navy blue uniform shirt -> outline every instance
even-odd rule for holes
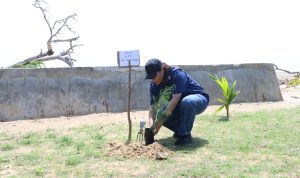
[[[165,82],[158,85],[157,85],[152,82],[150,84],[150,105],[154,104],[158,98],[160,91],[166,87],[166,86],[170,86],[174,85],[173,89],[172,94],[177,94],[182,93],[181,99],[188,95],[193,94],[200,94],[206,97],[209,102],[209,96],[200,85],[200,84],[190,77],[189,74],[180,68],[176,67],[170,67],[168,73],[166,74],[168,78],[169,79]]]

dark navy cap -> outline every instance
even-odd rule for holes
[[[156,77],[157,73],[157,72],[161,71],[162,63],[159,59],[154,58],[149,60],[148,60],[146,64],[145,63],[145,68],[146,74],[147,74],[145,79],[152,79]]]

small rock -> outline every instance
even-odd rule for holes
[[[162,152],[158,152],[156,155],[156,159],[159,160],[166,160],[167,158],[167,154]]]

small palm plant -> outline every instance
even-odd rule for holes
[[[216,110],[216,113],[220,112],[225,106],[226,111],[226,115],[228,119],[229,117],[229,107],[231,103],[234,99],[240,92],[241,91],[234,91],[236,85],[236,81],[234,81],[233,85],[230,87],[226,78],[222,76],[221,80],[215,73],[215,75],[209,74],[210,78],[217,83],[220,88],[221,88],[224,98],[225,99],[219,98],[215,99],[222,104],[222,106]]]

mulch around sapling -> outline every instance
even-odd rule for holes
[[[130,158],[146,158],[151,159],[164,160],[168,158],[173,152],[160,144],[156,142],[152,144],[146,146],[142,143],[138,142],[133,142],[128,144],[122,143],[110,143],[106,145],[107,156],[115,157]]]

